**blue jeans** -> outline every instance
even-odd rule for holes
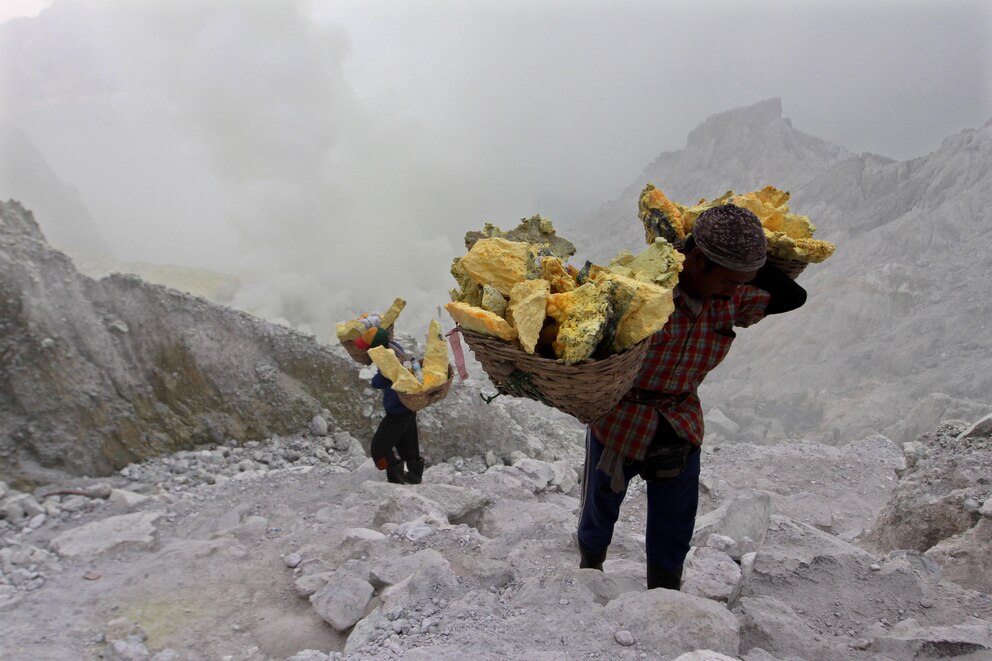
[[[647,482],[647,494],[646,549],[647,563],[666,571],[675,571],[682,568],[693,534],[698,501],[700,462],[700,453],[697,448],[687,457],[685,467],[680,475],[672,479]],[[633,461],[624,465],[624,491],[615,493],[610,486],[611,476],[596,468],[605,447],[587,427],[586,438],[586,457],[581,508],[578,527],[578,541],[587,552],[594,553],[605,551],[611,542],[615,525],[630,479],[639,472],[640,462]]]

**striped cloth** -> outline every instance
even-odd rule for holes
[[[674,292],[675,310],[663,329],[647,340],[652,343],[633,387],[646,403],[622,400],[609,413],[591,425],[595,436],[609,449],[626,458],[642,460],[658,426],[655,410],[665,417],[680,436],[699,447],[703,439],[703,415],[697,389],[707,374],[724,359],[735,337],[734,326],[746,327],[762,319],[771,297],[768,293],[755,287],[743,285],[730,300],[712,300],[704,303],[698,316],[693,313],[692,300],[677,288]]]

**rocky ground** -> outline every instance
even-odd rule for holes
[[[388,484],[367,458],[362,442],[318,417],[301,433],[242,446],[214,444],[135,464],[105,479],[69,478],[26,493],[0,486],[0,634],[5,659],[227,659],[231,660],[422,659],[831,659],[992,658],[992,598],[988,591],[987,531],[992,513],[989,429],[952,421],[903,450],[877,435],[838,448],[799,440],[777,446],[729,445],[705,452],[701,510],[682,592],[644,589],[644,484],[634,479],[604,572],[578,569],[573,537],[580,492],[581,454],[577,440],[545,446],[531,436],[506,457],[489,451],[430,465],[420,486]],[[907,508],[938,501],[961,522],[932,534],[926,543],[899,527]],[[881,549],[879,540],[917,540],[897,550]]]

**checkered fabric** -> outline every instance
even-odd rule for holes
[[[731,300],[712,300],[705,303],[698,317],[694,317],[684,294],[675,289],[675,310],[664,327],[650,338],[651,346],[633,387],[655,393],[664,393],[655,404],[643,404],[621,400],[614,409],[592,425],[593,432],[604,445],[625,457],[638,460],[643,459],[658,426],[656,411],[667,419],[680,436],[699,447],[703,439],[703,415],[697,390],[707,374],[722,361],[735,337],[734,326],[746,327],[762,319],[771,297],[768,293],[753,286],[740,286]]]

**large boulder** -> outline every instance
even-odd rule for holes
[[[912,463],[902,474],[889,502],[881,511],[866,541],[882,551],[897,549],[934,550],[934,557],[942,559],[951,571],[949,577],[962,577],[949,547],[967,546],[970,538],[984,538],[988,533],[970,532],[981,521],[980,507],[992,497],[992,485],[987,477],[992,474],[992,430],[987,417],[972,425],[959,421],[945,421],[933,432],[921,436],[906,449],[911,451]],[[960,537],[959,541],[949,542],[940,551],[935,548],[947,539]]]

